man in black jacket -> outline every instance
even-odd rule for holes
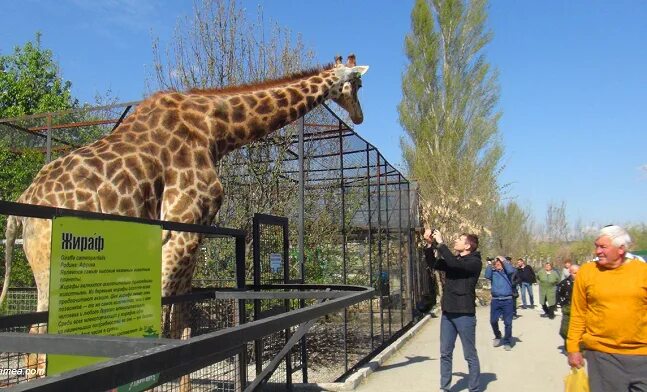
[[[425,230],[424,237],[428,245],[425,251],[426,261],[432,269],[445,271],[445,284],[441,301],[442,310],[440,343],[441,359],[441,390],[448,391],[451,383],[453,351],[455,346],[456,336],[460,337],[463,348],[464,357],[467,361],[469,370],[468,385],[470,391],[479,391],[480,364],[475,344],[475,330],[476,326],[475,307],[475,289],[482,267],[482,262],[480,253],[476,251],[478,247],[478,236],[470,234],[463,234],[455,241],[453,248],[459,255],[455,256],[443,242],[441,233],[437,230]],[[436,258],[434,247],[441,257]]]
[[[528,266],[522,258],[517,259],[517,274],[516,274],[520,281],[521,292],[522,302],[522,308],[525,309],[529,307],[534,309],[534,298],[533,293],[532,286],[536,281],[536,277],[532,267]],[[526,297],[526,292],[529,297],[530,304],[529,306]]]

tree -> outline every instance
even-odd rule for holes
[[[42,48],[40,40],[42,34],[36,33],[35,42],[28,42],[22,47],[15,47],[13,55],[0,55],[0,118],[16,117],[29,114],[68,109],[77,106],[78,101],[71,96],[71,82],[63,80],[60,74],[60,69],[54,61],[51,50]]]
[[[52,52],[41,47],[40,38],[42,34],[36,33],[35,42],[28,42],[22,47],[16,47],[12,55],[0,55],[0,119],[37,113],[69,109],[77,106],[79,102],[71,96],[71,82],[62,80],[59,68],[54,61]],[[27,187],[44,162],[44,157],[42,153],[29,148],[24,144],[17,142],[16,131],[7,125],[2,125],[0,139],[0,200],[15,200]],[[17,286],[33,286],[33,278],[23,254],[18,251],[14,258],[14,264],[12,272],[12,285]],[[3,239],[7,216],[0,216],[0,235]],[[1,264],[0,274],[4,274],[4,263]]]
[[[566,216],[566,203],[563,202],[559,205],[554,203],[550,203],[547,209],[546,220],[546,236],[549,242],[566,243],[569,239],[568,228],[568,224]]]
[[[498,98],[497,75],[486,62],[482,52],[492,35],[485,30],[486,14],[486,0],[440,0],[416,0],[411,16],[412,32],[405,38],[405,51],[410,63],[402,79],[403,98],[399,106],[400,121],[406,133],[402,141],[404,160],[411,176],[418,182],[422,209],[422,218],[427,226],[439,228],[450,234],[468,232],[488,234],[487,223],[492,209],[497,205],[500,191],[496,181],[503,149],[498,139],[497,130],[499,114],[494,111]]]
[[[532,245],[532,239],[531,230],[529,226],[529,214],[520,207],[516,202],[512,201],[505,205],[498,206],[494,209],[491,227],[491,247],[495,254],[504,256],[509,255],[515,257],[523,257],[528,254]]]

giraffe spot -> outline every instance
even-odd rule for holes
[[[54,194],[50,193],[48,193],[45,197],[45,201],[50,205],[55,205],[56,201],[57,203],[57,198]]]
[[[247,136],[246,131],[244,127],[235,127],[234,129],[234,133],[239,140],[245,140]]]
[[[125,143],[118,143],[112,146],[112,151],[116,153],[120,156],[123,156],[129,154],[136,153],[137,149],[133,145]]]
[[[276,104],[279,107],[284,107],[289,105],[289,101],[287,96],[283,91],[277,90],[273,90],[272,94]]]
[[[137,182],[127,170],[123,169],[116,174],[118,175],[113,176],[112,181],[118,191],[122,195],[129,194],[135,186]]]
[[[298,112],[295,107],[290,107],[289,110],[290,120],[294,120],[298,118]]]
[[[162,96],[159,100],[159,105],[167,109],[174,109],[178,107],[178,102],[175,100],[170,96]]]
[[[121,164],[121,160],[115,159],[112,160],[106,163],[106,174],[109,175],[113,175],[118,172],[119,168],[120,170],[122,166]]]
[[[102,160],[98,157],[95,156],[90,158],[86,159],[86,164],[90,167],[96,172],[94,173],[103,173],[104,171],[104,161]]]
[[[232,114],[232,121],[236,123],[238,123],[242,122],[246,119],[246,115],[245,111],[243,107],[238,107],[233,109]]]
[[[269,99],[265,99],[260,102],[260,103],[256,109],[255,108],[256,113],[261,114],[266,114],[271,113],[273,109],[271,105],[271,101]]]
[[[146,120],[146,124],[149,129],[157,127],[160,121],[162,114],[163,113],[161,109],[155,109],[148,114],[148,118]]]
[[[194,156],[195,163],[195,167],[200,168],[202,168],[208,166],[209,162],[208,158],[205,153],[195,153]]]
[[[101,202],[102,210],[104,212],[113,212],[117,205],[118,199],[118,195],[111,186],[105,185],[98,189],[98,194],[100,198]]]
[[[143,170],[143,166],[141,161],[137,155],[131,155],[124,158],[125,167],[132,173],[133,177],[137,179],[141,179],[147,177],[145,171]]]
[[[287,124],[287,120],[286,116],[282,116],[278,115],[273,117],[269,123],[269,129],[271,130],[275,130],[280,128]]]
[[[184,112],[189,111],[194,111],[202,113],[207,113],[209,109],[209,105],[204,103],[199,103],[195,101],[188,100],[184,102],[183,102],[181,106],[180,105],[180,110]]]
[[[76,200],[80,202],[92,199],[93,197],[93,193],[81,189],[77,189],[76,188],[75,193]]]
[[[158,157],[160,153],[160,146],[157,144],[153,142],[149,141],[149,142],[143,145],[142,146],[142,155],[147,155],[151,157]]]
[[[190,167],[191,163],[191,158],[190,153],[186,145],[182,145],[174,156],[174,166],[178,168],[183,169]]]
[[[120,156],[111,151],[107,151],[99,154],[99,158],[104,161],[107,162],[113,161],[118,158]]]
[[[174,110],[170,110],[172,111],[167,111],[162,121],[162,126],[166,129],[172,130],[176,127],[177,123],[179,120],[179,116],[178,111]]]
[[[310,82],[312,83],[316,83],[318,84],[323,82],[323,80],[322,78],[318,76],[313,76],[315,77],[310,78]]]
[[[290,103],[294,105],[295,104],[303,99],[303,95],[296,89],[292,88],[288,88],[287,91],[289,95],[290,99]]]
[[[208,127],[204,115],[202,115],[191,113],[183,113],[182,118],[189,127],[193,127],[194,132],[190,132],[192,139],[199,135],[199,133],[194,131],[198,130],[205,131]],[[189,133],[188,128],[185,132]],[[185,136],[189,138],[189,135]]]
[[[168,170],[164,178],[164,181],[167,187],[172,186],[176,186],[177,184],[177,179],[178,175],[177,171],[173,170]],[[178,192],[173,190],[169,190],[169,196],[173,192]],[[166,193],[164,197],[167,197]]]
[[[219,120],[221,120],[225,122],[229,122],[229,111],[227,107],[226,107],[224,103],[218,103],[212,112],[212,116]]]
[[[255,95],[259,100],[261,100],[267,97],[269,95],[264,91],[258,91],[260,92],[256,92]]]
[[[313,107],[315,102],[315,98],[312,96],[308,96],[306,97],[307,105],[309,108]]]
[[[307,112],[307,108],[305,103],[302,102],[297,105],[298,116],[300,117],[306,114]]]
[[[184,100],[184,96],[182,94],[175,92],[170,94],[169,93],[169,97],[174,100],[176,101],[180,101],[180,102]]]
[[[241,104],[242,102],[239,96],[235,96],[231,98],[230,99],[229,101],[232,106],[237,106]]]
[[[246,94],[248,95],[243,95],[242,98],[244,101],[249,107],[249,108],[253,108],[257,103],[258,102],[256,98],[252,95],[250,94]]]
[[[162,161],[162,166],[168,166],[171,161],[171,154],[168,149],[169,148],[164,148],[161,150],[160,159],[161,163]]]
[[[122,214],[130,216],[136,216],[136,212],[134,204],[132,199],[130,198],[123,198],[119,201],[118,208],[118,209]]]
[[[309,91],[312,94],[317,94],[319,91],[319,87],[316,85],[311,85]]]
[[[148,128],[147,127],[146,125],[139,121],[137,121],[131,126],[130,130],[133,132],[137,133],[146,132]]]
[[[302,90],[306,90],[308,87],[308,83],[305,81],[301,81],[299,84],[299,85]]]
[[[170,152],[173,153],[177,152],[183,143],[182,142],[178,137],[173,136],[170,140],[167,146]]]

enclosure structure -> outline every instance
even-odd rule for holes
[[[220,161],[220,173],[225,193],[225,200],[214,225],[241,229],[247,232],[245,280],[250,286],[276,282],[367,286],[375,288],[378,293],[375,297],[321,318],[311,329],[299,351],[302,356],[293,368],[293,382],[329,382],[341,379],[408,328],[413,323],[414,305],[423,294],[426,271],[418,258],[414,243],[417,209],[415,191],[408,180],[382,156],[378,150],[355,132],[330,108],[323,103],[300,119],[261,141],[228,154]],[[47,161],[110,132],[137,106],[137,102],[0,120],[0,144],[14,154],[24,154],[27,148],[38,152]],[[288,227],[284,240],[289,244],[288,261],[281,270],[268,263],[262,271],[255,270],[253,259],[252,217],[257,213],[287,217]],[[226,286],[231,280],[227,259],[206,242],[194,279],[194,286]],[[301,305],[312,304],[305,299]]]

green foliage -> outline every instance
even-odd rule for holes
[[[63,80],[60,76],[58,67],[54,62],[51,50],[40,48],[40,33],[38,33],[34,42],[28,42],[22,47],[16,47],[12,55],[0,55],[0,118],[15,117],[29,114],[68,109],[76,106],[77,102],[71,95],[71,82]]]
[[[77,101],[71,97],[71,82],[62,80],[58,66],[54,63],[52,51],[40,47],[40,34],[36,34],[35,42],[28,42],[22,47],[16,47],[11,55],[0,55],[0,119],[37,113],[68,109],[77,106]],[[0,200],[15,201],[27,187],[44,162],[43,154],[20,144],[9,132],[10,128],[3,126],[0,144]],[[14,248],[12,275],[12,286],[34,286],[32,275],[23,252],[19,246]],[[4,231],[6,223],[6,215],[0,217],[0,237],[4,238]],[[4,276],[4,263],[0,264],[0,274]]]
[[[503,149],[498,139],[497,126],[500,115],[494,111],[499,95],[496,74],[487,63],[482,52],[492,36],[485,30],[486,12],[486,0],[465,1],[461,0],[438,1],[417,0],[411,15],[412,32],[405,38],[405,50],[410,63],[403,77],[403,98],[399,106],[400,120],[407,135],[402,141],[403,155],[411,175],[418,183],[421,197],[422,217],[426,224],[450,233],[473,232],[481,234],[499,197],[499,189],[496,182]]]
[[[515,202],[510,202],[506,205],[500,205],[495,208],[492,214],[490,242],[489,247],[491,251],[491,255],[499,255],[517,257],[521,257],[525,255],[530,251],[532,244],[532,237],[529,225],[529,214],[525,211]]]

